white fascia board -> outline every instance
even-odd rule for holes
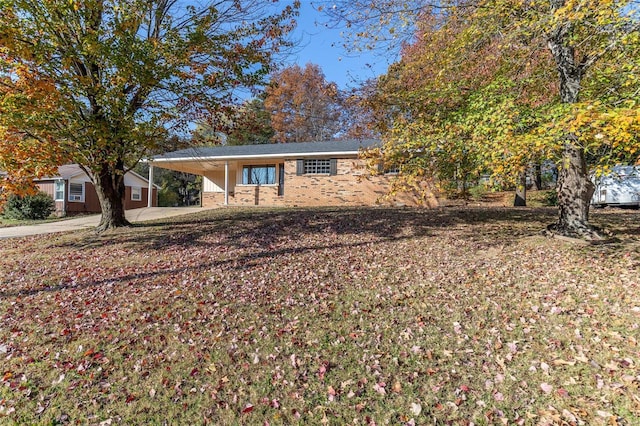
[[[360,153],[357,151],[338,151],[336,152],[323,152],[301,153],[271,154],[256,155],[222,156],[208,156],[194,157],[172,158],[167,158],[153,159],[147,160],[151,163],[172,162],[204,161],[220,161],[239,160],[252,159],[275,158],[293,158],[316,157],[335,157],[356,156]]]

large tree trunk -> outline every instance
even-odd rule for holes
[[[101,207],[102,213],[100,222],[97,228],[97,232],[102,232],[106,230],[124,226],[129,226],[130,224],[125,217],[125,212],[123,200],[125,195],[124,174],[124,168],[122,164],[119,164],[114,167],[105,163],[98,174],[94,176],[94,183]]]
[[[591,197],[595,188],[590,180],[586,163],[584,150],[579,144],[575,134],[568,133],[564,137],[564,146],[557,188],[558,197],[559,217],[557,222],[549,226],[549,230],[568,236],[590,238],[598,238],[599,234],[588,222],[588,216]],[[571,39],[574,28],[568,22],[558,24],[548,35],[547,44],[554,58],[560,81],[560,96],[563,103],[572,104],[578,102],[581,88],[581,81],[585,70],[584,66],[577,61],[574,47],[571,43]],[[556,11],[565,5],[565,0],[550,0],[551,11]]]
[[[549,228],[564,235],[593,238],[598,236],[596,230],[588,224],[588,220],[590,201],[595,188],[589,177],[583,149],[571,143],[565,143],[563,155],[563,163],[560,168],[557,190],[558,194],[559,220]]]

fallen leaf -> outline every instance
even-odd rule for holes
[[[422,408],[421,404],[417,403],[411,403],[411,407],[410,410],[413,415],[418,416],[419,416],[422,410]]]

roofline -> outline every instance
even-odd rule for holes
[[[359,150],[357,151],[345,151],[323,152],[295,153],[265,154],[238,155],[216,156],[206,156],[206,155],[194,157],[172,158],[166,158],[146,159],[145,161],[150,163],[163,162],[177,162],[198,161],[209,160],[207,161],[226,160],[233,160],[250,159],[294,157],[327,156],[334,156],[357,155],[359,154]]]

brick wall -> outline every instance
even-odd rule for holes
[[[354,206],[384,204],[389,205],[416,205],[421,204],[420,200],[421,196],[417,194],[403,193],[389,198],[388,193],[393,175],[371,176],[362,159],[337,159],[337,173],[333,175],[296,175],[296,160],[286,160],[285,165],[284,192],[283,196],[278,196],[278,185],[251,186],[247,185],[236,185],[229,197],[229,205],[294,206],[324,206],[339,205]],[[205,192],[202,196],[202,206],[207,207],[224,205],[224,192]],[[427,200],[426,204],[432,204],[435,200]]]

